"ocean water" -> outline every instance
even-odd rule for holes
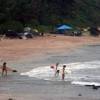
[[[26,76],[35,78],[40,79],[52,81],[62,81],[62,66],[65,65],[66,65],[65,73],[65,77],[64,81],[69,81],[73,84],[82,85],[93,85],[100,86],[100,61],[98,60],[94,61],[82,62],[69,63],[65,64],[60,64],[58,67],[58,68],[60,71],[59,75],[55,76],[55,69],[51,68],[50,65],[46,66],[41,66],[33,69],[27,72],[21,73],[21,75],[25,75]]]

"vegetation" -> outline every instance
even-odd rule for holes
[[[80,26],[87,26],[100,25],[100,19],[99,21],[100,15],[100,0],[0,0],[0,31],[3,27],[4,30],[6,26],[7,27],[7,24],[11,22],[14,29],[18,31],[21,31],[23,26],[39,27],[39,29],[41,29],[40,27],[48,26],[52,26],[52,27],[57,24],[62,23],[69,23],[73,25]],[[15,25],[14,23],[18,24],[16,26],[15,28],[14,25]],[[5,24],[6,22],[6,25]]]

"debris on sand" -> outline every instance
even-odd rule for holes
[[[93,85],[92,88],[96,90],[100,87]]]
[[[8,100],[15,100],[13,98],[9,98]]]

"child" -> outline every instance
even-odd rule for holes
[[[66,65],[63,65],[62,74],[62,80],[64,80],[65,76],[65,71]]]
[[[55,76],[58,76],[59,74],[58,65],[60,64],[57,62],[55,66]]]
[[[58,76],[59,74],[59,72],[58,67],[59,63],[55,63],[57,64],[50,66],[51,68],[55,70],[55,76]]]

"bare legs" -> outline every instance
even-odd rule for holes
[[[7,76],[7,70],[2,70],[2,76]]]

